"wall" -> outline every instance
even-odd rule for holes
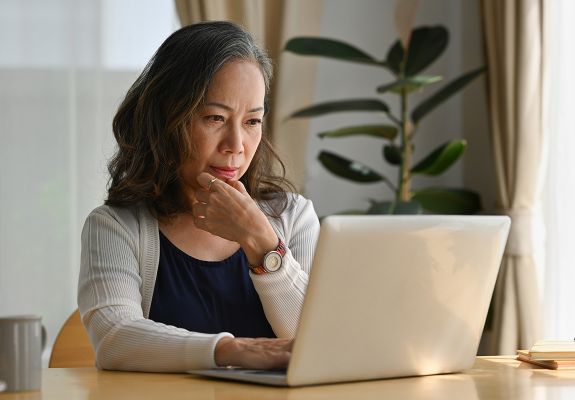
[[[485,109],[484,78],[481,77],[468,86],[463,93],[451,99],[431,113],[423,120],[417,134],[414,160],[419,160],[440,144],[451,139],[465,137],[469,144],[467,155],[445,174],[435,178],[415,177],[413,187],[438,186],[467,187],[481,192],[487,212],[493,207],[493,172],[489,160],[489,144]],[[392,199],[392,191],[382,183],[364,185],[342,180],[327,172],[316,159],[319,150],[326,149],[359,161],[382,173],[395,182],[397,178],[397,170],[384,162],[381,156],[383,141],[366,137],[334,139],[318,139],[316,132],[363,123],[382,123],[386,117],[368,113],[338,113],[311,119],[307,159],[308,163],[305,192],[314,202],[318,213],[322,215],[353,208],[365,209],[368,205],[367,199]],[[428,0],[420,2],[415,25],[445,25],[450,32],[450,42],[445,52],[425,73],[443,75],[445,83],[483,64],[478,3],[473,1],[445,0]],[[324,2],[324,11],[321,27],[321,35],[346,41],[362,49],[378,59],[384,59],[388,49],[395,39],[394,14],[395,2],[374,0],[329,0]],[[378,97],[374,88],[393,79],[386,70],[371,66],[320,59],[318,65],[315,102],[349,98]],[[416,104],[440,87],[441,83],[411,97],[411,105]],[[397,96],[385,94],[384,99],[397,116],[398,102]]]

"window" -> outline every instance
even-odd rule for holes
[[[90,210],[103,202],[107,177],[106,162],[115,147],[110,125],[115,111],[125,93],[160,43],[178,27],[173,0],[140,1],[136,0],[2,0],[0,6],[0,194],[0,314],[34,313],[42,316],[50,339],[54,339],[60,326],[76,306],[76,290],[80,253],[80,234],[83,223]]]
[[[575,247],[575,179],[573,175],[573,161],[575,149],[575,129],[572,115],[575,108],[575,50],[571,39],[575,34],[575,2],[568,0],[555,0],[545,2],[545,27],[546,31],[545,52],[546,72],[545,104],[546,108],[544,122],[545,135],[548,139],[548,155],[546,176],[542,202],[544,207],[546,238],[545,249],[545,267],[543,285],[543,307],[544,337],[570,339],[575,335],[575,314],[572,307],[575,302],[575,259],[573,251]]]

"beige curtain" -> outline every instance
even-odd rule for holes
[[[512,218],[512,226],[494,295],[493,327],[487,349],[492,354],[514,354],[517,349],[528,348],[540,337],[540,307],[534,255],[533,227],[544,155],[544,133],[542,129],[543,25],[542,0],[482,0],[484,33],[488,70],[488,96],[491,134],[498,185],[498,200],[501,211]]]
[[[271,90],[270,112],[267,118],[268,124],[266,128],[271,135],[276,149],[286,164],[289,177],[298,189],[302,189],[305,176],[305,162],[308,138],[308,121],[287,119],[288,115],[295,110],[313,102],[315,71],[316,62],[310,59],[299,57],[282,52],[282,48],[289,38],[302,35],[313,36],[319,35],[322,0],[175,0],[177,12],[183,26],[205,20],[229,20],[240,24],[248,30],[274,61],[275,75]]]

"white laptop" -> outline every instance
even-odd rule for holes
[[[268,371],[225,368],[189,372],[199,375],[282,386],[296,386],[457,372],[471,367],[474,362],[510,227],[510,219],[505,216],[329,216],[323,220],[309,283],[289,365],[285,371]]]

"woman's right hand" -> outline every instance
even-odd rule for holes
[[[278,246],[278,237],[271,224],[256,201],[252,198],[240,181],[222,181],[203,171],[196,180],[205,189],[195,191],[196,203],[191,207],[195,226],[212,234],[240,244],[247,258],[250,265],[261,265],[264,255]]]
[[[291,354],[293,343],[293,339],[249,338],[236,338],[224,337],[217,342],[215,350],[215,361],[218,366],[234,366],[252,369],[277,369],[287,367]]]

